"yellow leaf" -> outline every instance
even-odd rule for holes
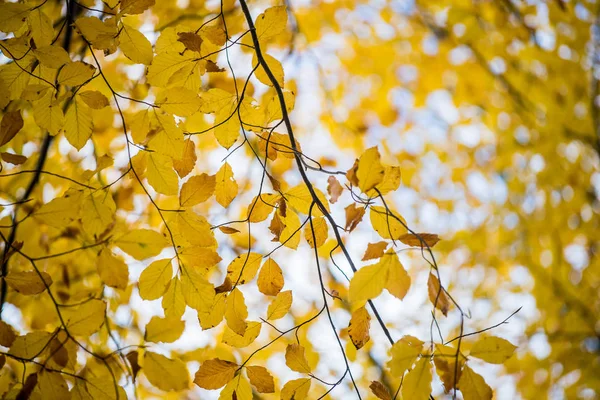
[[[210,309],[213,304],[215,296],[214,286],[196,271],[190,268],[186,268],[181,276],[182,292],[187,305],[192,308],[200,312],[203,312]]]
[[[34,119],[38,126],[48,131],[53,136],[58,135],[61,131],[65,123],[65,117],[60,102],[54,98],[54,91],[47,91],[45,95],[39,100],[34,103],[33,107]]]
[[[171,224],[171,230],[177,243],[193,245],[212,249],[217,247],[217,243],[210,225],[206,219],[190,210],[186,210],[185,212],[179,212],[175,214],[174,224]]]
[[[376,297],[381,293],[385,286],[389,275],[389,263],[385,262],[379,262],[379,263],[363,267],[356,272],[350,281],[349,290],[349,300],[353,303],[360,303]]]
[[[392,400],[392,398],[388,390],[381,382],[377,381],[372,381],[369,387],[370,388],[372,393],[378,398],[382,400]]]
[[[37,376],[37,387],[42,394],[43,392],[43,398],[50,400],[62,400],[70,397],[69,389],[65,380],[60,373],[41,370]]]
[[[291,210],[287,210],[287,215],[281,219],[284,227],[280,234],[279,241],[281,243],[285,246],[294,250],[297,248],[300,242],[301,236],[300,232],[301,228],[301,223],[299,218],[297,214]]]
[[[304,400],[307,396],[310,389],[311,383],[311,378],[301,378],[294,380],[288,381],[284,386],[281,391],[281,400]]]
[[[101,109],[108,106],[109,102],[105,95],[98,91],[88,90],[90,91],[84,91],[78,94],[78,95],[83,101],[87,106],[93,109]]]
[[[158,94],[155,104],[168,113],[184,117],[190,116],[198,111],[202,103],[202,102],[196,93],[183,87],[175,87],[173,88],[165,89]]]
[[[86,82],[91,79],[97,69],[91,65],[81,61],[77,61],[75,62],[71,62],[67,64],[62,68],[58,74],[57,78],[57,82],[59,85],[76,86],[80,85]]]
[[[180,319],[185,311],[186,305],[182,290],[182,284],[178,277],[174,277],[168,285],[167,291],[164,294],[162,301],[162,305],[166,317]]]
[[[308,215],[313,199],[307,186],[303,183],[296,186],[285,193],[284,196],[289,205],[302,214]],[[328,212],[329,210],[329,205],[323,193],[318,188],[312,187],[317,197],[325,207]],[[316,204],[312,209],[312,215],[317,216],[322,215]]]
[[[190,52],[183,55],[176,51],[166,51],[156,55],[152,61],[152,63],[148,68],[147,79],[150,84],[157,87],[166,87],[168,86],[173,75],[181,71],[191,71],[195,64],[194,60],[197,56]]]
[[[176,195],[178,191],[178,179],[177,175],[173,169],[173,163],[171,158],[164,155],[153,152],[148,155],[147,171],[146,174],[149,184],[153,187],[156,192],[168,195]]]
[[[140,14],[147,10],[155,4],[155,0],[120,0],[120,13],[123,14],[130,14],[128,15]]]
[[[12,140],[17,133],[22,129],[24,123],[20,109],[16,111],[10,111],[5,113],[0,124],[0,147],[3,146]]]
[[[120,289],[124,289],[127,287],[129,276],[129,272],[127,264],[122,259],[115,257],[109,249],[104,248],[100,253],[97,263],[97,267],[98,273],[103,282],[108,286]]]
[[[237,257],[231,262],[227,268],[227,276],[234,285],[241,285],[249,282],[253,280],[260,266],[263,257],[257,253],[250,252],[241,255]]]
[[[387,366],[391,371],[391,374],[396,377],[401,377],[413,364],[421,353],[424,343],[418,339],[412,336],[404,336],[394,344],[390,350],[390,361],[388,361]]]
[[[69,55],[61,46],[55,45],[48,45],[36,48],[33,52],[34,54],[41,64],[50,68],[57,69],[72,61]]]
[[[271,56],[263,52],[263,57],[274,76],[279,86],[283,88],[284,84],[284,72],[283,68],[281,64],[278,60]],[[255,72],[257,79],[262,83],[268,86],[273,86],[272,82],[266,73],[263,67],[259,63],[257,58],[256,53],[254,53],[252,63],[252,67],[258,66]]]
[[[230,149],[240,136],[240,118],[237,112],[237,107],[235,103],[231,103],[228,107],[225,107],[217,111],[215,116],[214,131],[215,137],[220,145],[226,149]]]
[[[198,204],[207,200],[213,195],[216,185],[215,176],[211,176],[204,174],[193,176],[186,182],[182,186],[179,199],[180,205],[183,207],[189,207]]]
[[[274,379],[267,369],[261,366],[247,366],[246,369],[247,375],[250,382],[256,389],[260,393],[274,393],[275,391]]]
[[[255,223],[263,221],[269,216],[276,206],[277,195],[269,193],[263,193],[258,196],[254,197],[248,208],[246,216],[247,215],[250,222]]]
[[[231,202],[237,195],[238,190],[238,186],[234,178],[232,169],[228,163],[224,163],[217,173],[216,177],[215,196],[218,203],[223,207],[227,207]]]
[[[194,168],[197,158],[195,150],[195,143],[190,139],[186,140],[184,144],[183,154],[181,159],[173,159],[173,166],[180,178],[187,176]]]
[[[293,300],[293,296],[291,290],[287,290],[279,293],[276,297],[270,304],[267,311],[267,319],[273,321],[281,318],[285,316],[289,310],[291,306]]]
[[[472,347],[469,355],[483,360],[489,363],[496,364],[502,364],[512,356],[516,348],[512,343],[502,338],[491,336],[493,337],[484,337],[479,339]]]
[[[213,248],[207,248],[200,245],[184,246],[180,249],[179,254],[181,259],[186,265],[195,269],[203,275],[209,269],[221,261],[221,258]]]
[[[150,149],[151,149],[158,153],[177,159],[181,158],[183,154],[184,144],[183,135],[181,130],[177,124],[173,121],[173,116],[162,113],[155,113],[159,129],[158,133],[153,135],[148,144]]]
[[[54,336],[52,333],[41,331],[33,331],[25,335],[16,337],[9,349],[8,354],[24,359],[30,360],[39,356],[48,345],[50,341]]]
[[[92,236],[97,237],[101,235],[114,220],[114,214],[116,207],[110,194],[103,191],[99,191],[86,196],[84,199],[81,206],[82,214],[81,222],[85,231]]]
[[[242,400],[253,400],[252,388],[246,379],[239,373],[235,378],[233,378],[221,392],[219,396],[219,400],[227,400],[231,399]]]
[[[465,365],[461,373],[457,386],[463,396],[464,400],[490,400],[493,398],[493,394],[492,390],[482,377],[476,373],[467,365]]]
[[[43,12],[41,8],[34,7],[33,11],[27,16],[27,21],[34,45],[38,47],[46,46],[51,44],[55,35],[52,20]]]
[[[399,239],[403,234],[407,233],[406,223],[402,217],[391,211],[387,213],[385,207],[373,206],[370,210],[370,217],[371,223],[376,232],[384,239]]]
[[[369,331],[371,318],[368,312],[364,306],[363,306],[353,311],[348,328],[348,333],[354,346],[358,349],[362,348],[370,339]]]
[[[106,310],[106,303],[101,300],[93,299],[74,307],[66,307],[61,310],[62,317],[69,334],[76,336],[89,336],[98,331],[104,322]]]
[[[76,219],[79,214],[79,203],[77,197],[69,196],[54,198],[53,200],[45,204],[35,213],[35,217],[39,219],[44,223],[57,228],[63,228]]]
[[[150,130],[150,121],[149,114],[148,110],[143,110],[136,113],[128,124],[128,126],[131,131],[131,136],[135,143],[142,143],[146,140],[148,133]]]
[[[431,392],[431,388],[432,376],[430,359],[426,357],[421,357],[417,362],[415,366],[404,378],[402,386],[402,398],[407,399],[424,400],[428,399]]]
[[[286,364],[291,370],[302,373],[310,373],[311,369],[307,361],[304,353],[305,351],[304,347],[298,344],[289,344],[286,349],[285,358]]]
[[[88,106],[76,100],[70,104],[65,117],[65,125],[64,123],[65,136],[69,142],[79,151],[85,145],[92,134],[93,127],[92,126],[92,115],[91,110]]]
[[[173,275],[173,269],[171,259],[162,259],[153,262],[143,270],[140,276],[138,286],[140,297],[146,300],[154,300],[160,298],[165,293]]]
[[[133,62],[135,63],[148,65],[152,63],[153,57],[153,52],[151,43],[143,34],[134,28],[123,23],[119,36],[119,47],[125,56]]]
[[[226,329],[223,336],[223,343],[233,347],[240,348],[246,347],[253,343],[256,339],[260,333],[262,325],[260,322],[252,321],[248,321],[246,329],[243,336],[236,333],[228,327]]]
[[[304,231],[305,237],[311,248],[317,247],[318,248],[322,246],[326,241],[328,237],[328,227],[327,222],[324,217],[317,217],[312,219],[312,228],[310,222],[305,225]],[[313,230],[314,232],[314,238],[313,235]]]
[[[450,305],[450,301],[444,290],[441,287],[438,278],[434,274],[430,273],[429,278],[427,283],[429,299],[434,306],[441,311],[444,316],[448,316],[447,315]]]
[[[384,241],[382,241],[375,243],[369,243],[361,261],[365,261],[379,258],[383,255],[385,250],[388,245],[388,243]]]
[[[287,10],[285,6],[277,6],[266,9],[264,13],[260,14],[256,19],[255,24],[256,33],[261,44],[265,44],[273,40],[285,31],[287,23]]]
[[[185,364],[181,360],[171,359],[159,354],[151,352],[146,352],[144,356],[144,364],[142,370],[150,383],[154,386],[165,391],[181,391],[189,388],[189,374]]]
[[[356,174],[358,181],[358,185],[362,192],[366,193],[377,185],[383,181],[385,171],[380,161],[380,155],[377,147],[373,147],[366,150],[359,159],[358,164],[358,168]]]
[[[0,346],[10,347],[18,336],[17,333],[12,326],[3,321],[0,321]]]
[[[158,255],[168,243],[165,237],[155,231],[148,229],[136,229],[128,232],[116,240],[115,243],[119,248],[136,259],[141,260]]]
[[[34,101],[39,100],[46,95],[46,94],[51,88],[51,86],[44,84],[32,84],[26,86],[23,91],[21,95],[21,99],[34,102]],[[0,142],[1,144],[1,139]]]
[[[85,389],[81,388],[79,389],[87,395],[81,400],[88,400],[90,395],[92,399],[113,400],[118,400],[125,399],[127,395],[124,389],[120,386],[115,384],[112,379],[108,378],[105,376],[100,377],[87,377],[85,381]],[[75,388],[80,380],[75,380]],[[73,391],[72,392],[72,399],[74,400]]]
[[[154,316],[146,326],[146,329],[144,339],[150,342],[156,342],[171,343],[177,340],[183,333],[185,326],[185,322],[180,320],[179,318],[162,318]]]
[[[400,262],[398,257],[392,249],[391,249],[381,258],[380,263],[387,263],[389,272],[385,287],[392,295],[401,300],[405,297],[409,289],[410,289],[411,281],[410,277]]]
[[[204,330],[213,328],[220,324],[224,317],[226,306],[226,293],[219,293],[214,296],[212,304],[206,309],[198,312],[198,318],[201,326]]]
[[[382,195],[384,195],[390,192],[397,190],[400,185],[401,181],[401,172],[399,167],[395,166],[387,166],[383,169],[385,170],[383,178],[381,182],[376,185],[376,187]],[[371,190],[366,194],[371,197],[374,197],[379,195],[376,190]]]
[[[202,388],[212,390],[221,388],[233,379],[235,373],[238,368],[238,365],[232,362],[216,358],[214,359],[204,361],[195,375],[194,383]]]
[[[243,336],[247,327],[246,319],[248,315],[248,313],[243,293],[238,289],[236,288],[228,294],[225,312],[225,318],[229,327],[237,334]]]
[[[19,30],[27,18],[32,8],[30,4],[12,3],[2,3],[0,6],[0,31],[7,33],[14,32]]]
[[[279,266],[272,258],[268,258],[263,265],[258,276],[257,285],[260,292],[266,295],[273,296],[277,295],[280,292],[284,285],[284,279],[281,268]]]
[[[75,25],[80,34],[97,49],[106,51],[105,53],[110,54],[116,51],[116,42],[118,35],[118,31],[115,18],[107,18],[104,22],[96,17],[80,17],[75,21]]]
[[[45,272],[40,272],[32,271],[16,272],[10,271],[5,278],[6,283],[14,290],[24,295],[35,295],[43,292],[53,283],[52,278]]]

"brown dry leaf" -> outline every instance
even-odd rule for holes
[[[440,240],[437,234],[422,233],[416,234],[412,234],[408,233],[408,234],[401,235],[398,239],[403,243],[409,246],[418,247],[434,247]]]
[[[382,400],[392,400],[392,398],[389,391],[388,390],[381,382],[377,381],[372,381],[369,387],[370,388],[372,393],[378,398]]]
[[[376,243],[369,243],[366,250],[364,255],[361,261],[365,261],[382,257],[388,244],[386,241],[381,241]]]
[[[195,33],[191,32],[177,32],[178,37],[177,41],[183,43],[186,49],[197,52],[201,51],[202,40],[201,36]]]
[[[354,202],[345,208],[346,220],[345,231],[352,232],[361,221],[365,213],[365,208],[357,207]]]
[[[219,229],[222,232],[229,235],[232,234],[239,233],[240,231],[234,228],[229,227],[225,226],[220,226]]]
[[[15,165],[20,165],[26,162],[28,158],[24,156],[6,152],[2,152],[0,155],[5,162]]]
[[[332,204],[336,203],[343,191],[343,187],[342,186],[337,179],[333,176],[329,176],[328,181],[327,191],[330,196],[330,203]]]
[[[429,298],[432,304],[434,304],[436,308],[440,310],[444,316],[447,316],[448,311],[450,306],[450,302],[444,290],[440,286],[439,280],[434,274],[430,273],[427,285],[428,289]]]

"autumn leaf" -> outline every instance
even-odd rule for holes
[[[512,356],[516,348],[517,347],[506,340],[498,337],[489,336],[481,338],[477,341],[475,343],[471,349],[469,355],[483,360],[489,363],[496,364],[501,364],[503,363]]]
[[[448,316],[447,315],[450,305],[450,301],[443,289],[440,285],[439,279],[432,273],[430,273],[427,285],[429,298],[434,307],[440,310],[444,316]]]
[[[44,292],[53,282],[51,276],[45,272],[31,271],[26,271],[22,272],[11,272],[6,276],[5,281],[11,288],[24,295],[34,295]]]
[[[0,147],[11,141],[15,136],[24,126],[24,122],[20,111],[13,111],[5,113],[0,124]]]
[[[286,349],[285,356],[286,364],[291,370],[302,373],[310,373],[311,369],[305,357],[304,351],[305,351],[303,346],[296,344],[289,344]]]
[[[268,306],[267,315],[267,320],[276,320],[281,318],[285,316],[290,308],[292,304],[293,298],[292,292],[288,290],[279,293]]]
[[[389,243],[383,241],[375,243],[369,243],[361,261],[366,261],[379,258],[383,255],[385,250]]]
[[[187,369],[185,365],[181,360],[175,359],[171,359],[162,355],[147,351],[144,356],[144,365],[142,370],[150,383],[160,389],[166,391],[180,391],[189,387],[189,377]]]
[[[275,391],[274,379],[267,369],[261,366],[247,366],[246,371],[250,382],[256,389],[260,393],[274,393]]]
[[[232,362],[219,359],[211,359],[213,360],[208,360],[202,363],[198,371],[196,372],[194,382],[199,386],[205,389],[217,389],[222,387],[232,380],[237,369],[238,369],[238,365]]]
[[[275,296],[280,292],[284,285],[284,279],[281,268],[279,266],[272,258],[268,258],[263,264],[258,276],[257,285],[260,292],[266,295]]]
[[[437,234],[427,234],[424,233],[420,234],[406,234],[399,237],[399,240],[403,243],[409,246],[420,247],[432,247],[436,245],[440,240]]]
[[[372,381],[369,387],[370,388],[372,393],[378,398],[382,400],[391,400],[392,398],[388,390],[381,382],[377,381]]]
[[[348,333],[355,347],[358,349],[362,348],[370,339],[369,331],[370,327],[370,322],[371,318],[368,312],[364,306],[353,311],[349,324],[348,329]]]

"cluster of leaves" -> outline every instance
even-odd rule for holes
[[[389,101],[372,104],[366,95],[345,122],[339,121],[334,107],[347,104],[354,87],[337,87],[322,122],[351,133],[332,135],[342,149],[356,144],[354,165],[340,165],[328,157],[312,158],[292,116],[302,86],[283,72],[283,56],[304,32],[306,42],[314,41],[314,32],[331,24],[335,32],[346,27],[330,14],[344,7],[336,1],[319,10],[292,10],[282,5],[264,4],[260,10],[250,9],[246,1],[222,1],[214,7],[192,0],[190,15],[172,3],[149,0],[78,1],[33,1],[0,3],[0,49],[6,60],[0,69],[2,219],[0,230],[3,239],[0,337],[1,389],[7,398],[124,398],[205,389],[220,389],[220,398],[248,399],[266,394],[286,399],[365,395],[367,385],[377,398],[427,399],[433,392],[471,399],[493,398],[492,390],[477,370],[477,360],[501,365],[512,356],[516,346],[496,336],[476,336],[490,326],[465,334],[466,313],[448,290],[433,252],[439,236],[415,232],[391,205],[403,181],[419,180],[414,161],[397,167],[390,140],[365,150],[362,135],[373,113],[385,127],[399,116]],[[546,126],[561,127],[561,141],[584,148],[562,160],[571,185],[549,172],[527,175],[509,161],[530,140],[498,137],[496,147],[513,149],[494,162],[461,147],[451,169],[466,182],[467,173],[480,167],[508,176],[512,205],[492,223],[469,233],[470,262],[491,265],[505,273],[519,263],[531,266],[538,301],[554,296],[565,299],[568,327],[585,327],[576,342],[597,338],[597,292],[590,305],[581,299],[597,283],[597,269],[587,267],[590,286],[578,294],[570,274],[575,267],[550,274],[544,270],[548,240],[560,244],[554,259],[570,244],[584,240],[596,266],[593,234],[598,224],[598,201],[588,183],[598,168],[598,80],[587,95],[591,109],[586,119],[555,115],[565,107],[537,87],[526,100],[514,87],[542,75],[534,62],[549,57],[540,46],[527,58],[508,49],[540,27],[489,37],[484,34],[506,14],[520,21],[528,11],[507,1],[501,13],[491,1],[469,13],[451,2],[430,9],[419,3],[417,39],[434,33],[448,55],[460,44],[468,46],[477,63],[498,56],[528,65],[499,73],[483,63],[473,86],[456,86],[454,101],[490,105],[485,118],[494,123],[508,113],[511,127],[528,126],[532,132],[551,132]],[[387,321],[374,300],[380,296],[400,307],[409,292],[423,292],[432,306],[430,337],[417,337],[403,333],[401,321]],[[350,74],[378,76],[375,99],[385,99],[398,81],[368,55],[384,51],[356,35],[351,47],[356,53],[341,58]],[[317,353],[306,330],[323,319],[334,335],[330,351],[339,352],[344,365],[333,367]],[[300,289],[292,283],[292,269],[313,270],[312,288],[321,298],[304,311],[296,305]],[[540,303],[545,320],[531,324],[531,333],[575,334],[557,323],[563,303]],[[213,342],[189,351],[160,344],[177,342],[193,324],[210,333]],[[533,184],[549,196],[558,189],[560,212],[526,210]],[[347,243],[361,231],[379,237],[366,247],[360,267]],[[563,80],[552,91],[577,114],[580,101]],[[448,83],[432,79],[416,83],[411,90],[422,97]],[[502,228],[503,218],[516,213],[528,235]],[[540,142],[523,156],[534,160],[539,151],[547,160],[557,152]],[[372,356],[371,334],[386,342],[384,362]],[[159,303],[161,316],[145,314],[137,300]],[[564,40],[584,54],[578,35],[564,28]],[[572,65],[557,63],[546,74],[578,73]],[[457,319],[448,323],[451,340],[444,340],[438,314]],[[290,371],[268,370],[266,362],[279,356]],[[295,266],[290,260],[294,251],[311,255],[310,261]],[[439,66],[463,77],[473,65]],[[571,24],[588,35],[592,23],[583,17]],[[419,256],[406,266],[398,253],[410,249]],[[376,373],[357,373],[355,363],[376,367]],[[553,13],[565,12],[562,1],[547,4]],[[347,327],[340,329],[336,312],[347,315]],[[396,37],[387,44],[405,57]],[[570,361],[569,347],[557,347],[564,360]],[[432,388],[434,370],[444,387]],[[333,384],[320,374],[332,368]],[[426,284],[418,285],[419,271],[426,273]],[[460,236],[448,246],[466,244]],[[444,26],[437,20],[450,9]],[[298,29],[322,22],[318,29]],[[508,361],[515,373],[523,368]],[[145,35],[148,25],[157,35]],[[587,182],[577,177],[583,168]],[[428,58],[411,62],[428,65]]]

